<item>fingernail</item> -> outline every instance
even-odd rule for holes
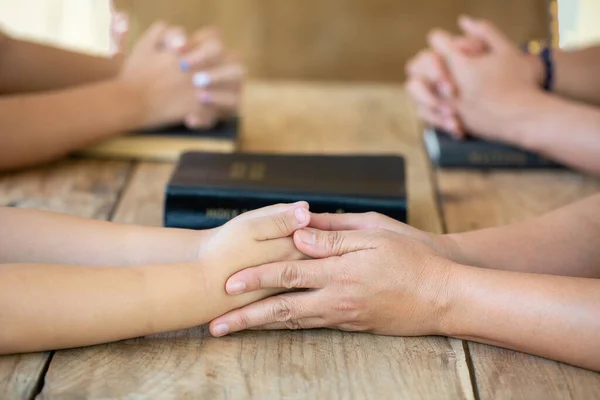
[[[190,69],[190,64],[185,60],[180,60],[179,64],[180,70],[184,72],[188,72]]]
[[[211,104],[213,101],[213,96],[208,92],[202,92],[198,97],[200,102],[204,104]]]
[[[298,233],[300,240],[306,244],[313,245],[316,243],[316,233],[315,231],[305,230],[299,230]]]
[[[307,214],[305,209],[301,208],[297,208],[295,211],[295,215],[298,223],[299,224],[301,225],[305,223],[307,219]]]
[[[247,286],[245,282],[241,281],[227,283],[226,288],[227,293],[232,294],[240,294],[245,292]]]
[[[186,41],[185,37],[181,36],[180,34],[169,39],[169,44],[170,48],[176,50],[180,49],[185,46]]]
[[[118,20],[114,28],[117,33],[121,33],[122,34],[127,32],[129,28],[129,25],[127,20],[121,19],[122,20]]]
[[[219,324],[214,328],[213,332],[216,337],[219,337],[227,335],[229,331],[229,328],[227,324]]]
[[[475,20],[471,17],[467,15],[462,15],[461,18],[466,22],[471,24],[475,22]]]
[[[193,85],[199,88],[204,88],[210,85],[211,81],[211,78],[209,74],[204,72],[199,72],[193,75]]]

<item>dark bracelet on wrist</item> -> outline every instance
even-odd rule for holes
[[[553,91],[554,87],[554,70],[553,53],[551,47],[546,47],[540,52],[540,57],[543,63],[545,72],[545,77],[543,87],[544,90],[549,92]]]
[[[544,70],[544,77],[542,86],[543,90],[550,92],[554,90],[554,83],[555,71],[553,55],[553,50],[548,44],[537,41],[533,41],[523,45],[522,50],[537,57],[542,61]]]

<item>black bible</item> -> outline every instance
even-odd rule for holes
[[[427,152],[433,164],[439,167],[444,168],[489,169],[509,169],[513,168],[528,169],[552,169],[564,167],[539,155],[501,143],[471,138],[460,140],[455,139],[449,134],[440,130],[426,129],[424,136],[424,141]]]
[[[166,189],[164,226],[193,229],[207,229],[219,226],[245,212],[274,204],[306,201],[310,203],[311,211],[318,213],[359,213],[373,211],[381,213],[403,222],[407,221],[407,207],[404,158],[396,156],[325,156],[303,155],[227,154],[190,152],[183,155]]]

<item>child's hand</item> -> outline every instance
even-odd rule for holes
[[[280,204],[245,213],[232,220],[223,226],[212,230],[210,234],[203,242],[199,251],[198,256],[200,261],[221,266],[220,270],[227,269],[234,271],[238,271],[244,268],[269,262],[299,260],[305,258],[296,248],[293,242],[292,236],[295,231],[307,227],[310,221],[309,205],[305,202],[291,204]],[[222,262],[227,259],[227,263]]]
[[[154,24],[144,35],[125,62],[119,79],[140,95],[145,106],[143,125],[147,127],[184,122],[191,128],[210,127],[220,119],[237,113],[240,101],[242,85],[245,74],[244,68],[226,53],[219,35],[212,29],[197,32],[189,41],[181,28],[168,26],[160,22]]]
[[[179,56],[173,52],[165,51],[163,44],[164,38],[169,28],[166,24],[159,22],[153,25],[143,36],[126,59],[118,79],[136,95],[140,97],[143,104],[143,126],[148,128],[183,121],[184,117],[193,110],[196,105],[195,92],[190,71],[182,71],[179,66]]]
[[[295,204],[277,205],[246,213],[234,219],[225,225],[210,231],[201,244],[198,254],[198,264],[201,269],[201,279],[204,283],[204,296],[214,301],[209,320],[228,311],[280,292],[282,289],[260,291],[234,297],[228,296],[225,291],[225,282],[229,277],[237,272],[259,265],[275,262],[297,261],[308,258],[295,247],[292,237],[293,233],[308,226],[310,219],[307,202],[300,202]]]

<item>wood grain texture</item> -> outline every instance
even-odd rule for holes
[[[440,27],[455,30],[458,14],[466,13],[491,19],[504,29],[513,40],[520,42],[530,39],[547,37],[547,0],[505,0],[501,2],[494,0],[431,0],[409,1],[383,0],[308,0],[296,1],[264,0],[175,0],[167,2],[160,0],[116,0],[117,7],[131,13],[131,41],[135,40],[154,20],[161,19],[181,25],[192,31],[207,24],[213,24],[219,27],[226,42],[245,60],[253,77],[262,78],[401,82],[404,78],[404,66],[409,59],[426,45],[425,36],[431,28]]]
[[[573,172],[439,172],[438,177],[446,225],[449,232],[460,232],[517,222],[540,215],[598,192],[600,188],[600,180],[586,177]],[[600,398],[600,374],[559,363],[491,346],[469,343],[480,399],[591,399]]]
[[[85,160],[67,160],[58,163],[17,173],[0,175],[0,206],[7,206],[40,209],[91,218],[107,219],[117,201],[119,192],[124,185],[131,165],[123,162],[104,162]],[[50,353],[30,354],[0,357],[0,399],[30,399],[34,394]]]
[[[34,354],[4,356],[0,358],[0,398],[5,399],[18,399],[29,400],[34,396],[43,372],[49,360],[50,353],[36,353]]]
[[[50,367],[41,399],[153,398],[260,399],[379,399],[392,396],[429,399],[474,399],[465,355],[461,342],[439,338],[396,338],[322,330],[299,332],[246,332],[222,339],[211,338],[205,327],[89,348],[57,352]],[[400,153],[409,156],[411,220],[422,228],[440,232],[441,226],[433,198],[433,189],[413,112],[401,88],[397,87],[253,83],[249,87],[244,108],[243,149],[251,152],[316,153]],[[167,164],[142,164],[137,168],[114,218],[121,222],[155,225],[160,224],[164,187],[173,167]]]

